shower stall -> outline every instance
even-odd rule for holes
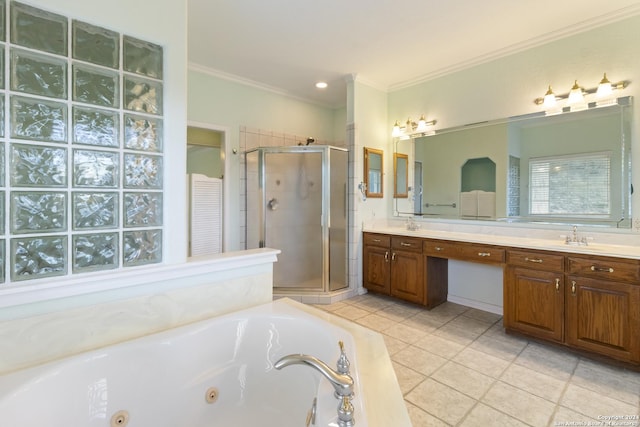
[[[247,249],[266,247],[280,249],[281,253],[274,267],[274,294],[321,294],[347,288],[347,227],[348,210],[347,197],[348,153],[346,149],[326,145],[308,146],[262,147],[246,151],[246,235]]]

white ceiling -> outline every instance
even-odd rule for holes
[[[640,13],[640,1],[622,0],[439,0],[188,0],[188,55],[191,68],[203,68],[214,73],[332,107],[344,106],[346,100],[345,77],[355,73],[363,82],[383,90],[392,90],[442,75],[559,38]],[[319,79],[328,82],[330,87],[322,91],[313,86]]]

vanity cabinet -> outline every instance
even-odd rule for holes
[[[507,267],[505,271],[504,304],[504,321],[505,327],[540,338],[562,342],[564,329],[564,255],[533,251],[509,250],[507,254]]]
[[[626,260],[602,257],[588,257],[568,256],[567,261],[567,273],[565,297],[567,314],[565,327],[566,341],[570,346],[606,355],[623,361],[640,362],[640,263],[635,260]]]
[[[424,304],[425,291],[424,270],[424,264],[422,252],[422,244],[421,239],[404,237],[391,237],[391,247],[390,292],[392,296],[411,302],[420,304]]]
[[[363,285],[369,290],[420,304],[430,308],[446,301],[448,290],[448,260],[452,259],[503,266],[504,326],[506,330],[549,341],[577,350],[581,350],[640,366],[640,260],[537,249],[531,249],[438,239],[392,235],[377,233],[364,233],[363,264]]]
[[[363,237],[363,287],[373,292],[390,295],[390,275],[391,239],[389,235],[365,233]]]
[[[393,236],[371,233],[364,233],[363,254],[363,286],[370,291],[393,296],[406,301],[426,305],[425,262],[422,252],[422,239],[398,236]]]

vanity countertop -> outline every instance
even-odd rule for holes
[[[565,244],[560,236],[556,239],[531,237],[525,235],[517,236],[487,232],[463,232],[444,230],[438,230],[424,227],[417,230],[408,230],[405,226],[383,225],[370,225],[362,227],[364,232],[399,235],[404,236],[436,239],[503,246],[571,253],[625,258],[632,259],[640,259],[640,234],[638,237],[638,245],[602,243],[597,241],[591,242],[586,245],[579,245]]]

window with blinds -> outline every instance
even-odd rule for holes
[[[611,156],[609,152],[594,153],[529,159],[530,215],[575,216],[608,217],[611,213],[610,184],[610,172]]]

